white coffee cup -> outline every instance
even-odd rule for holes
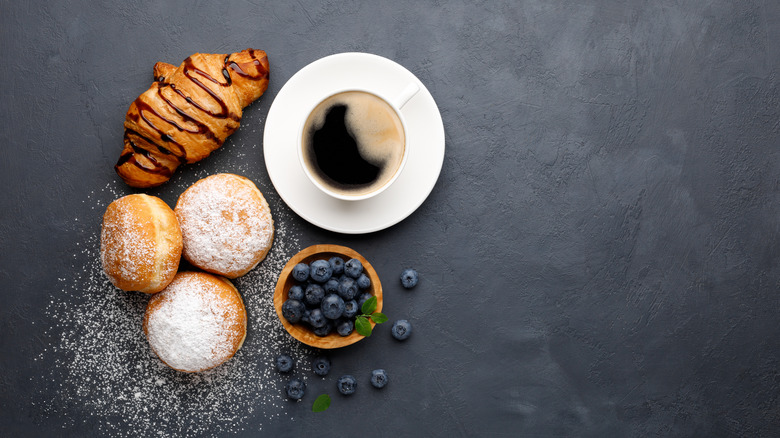
[[[387,96],[377,91],[357,88],[345,88],[334,91],[309,108],[300,124],[297,143],[298,154],[301,167],[312,184],[325,194],[338,199],[352,201],[368,199],[381,193],[393,184],[401,173],[409,155],[409,145],[405,119],[401,110],[419,90],[419,86],[412,82],[394,96]]]

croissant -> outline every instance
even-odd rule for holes
[[[239,127],[243,108],[261,96],[268,87],[269,67],[266,53],[261,50],[248,49],[240,52],[229,54],[193,54],[177,67],[170,64],[159,62],[154,65],[155,82],[130,105],[124,124],[124,147],[115,168],[124,181],[131,186],[141,188],[157,186],[167,181],[180,164],[199,161],[221,146],[227,137]]]

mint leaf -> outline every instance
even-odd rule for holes
[[[356,317],[355,324],[355,328],[358,333],[363,336],[367,337],[371,336],[372,328],[368,320],[365,316],[361,315]]]
[[[331,397],[327,394],[320,394],[314,402],[312,408],[312,412],[321,412],[325,410],[329,407],[331,403]]]
[[[365,301],[361,307],[362,313],[366,315],[370,315],[371,314],[376,310],[377,306],[377,300],[376,296],[372,296],[372,297]]]
[[[379,324],[383,323],[387,321],[388,321],[388,317],[384,314],[380,312],[374,312],[374,313],[370,315],[370,318],[374,323]]]

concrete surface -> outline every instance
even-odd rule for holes
[[[366,436],[776,436],[780,431],[779,223],[780,183],[780,3],[770,1],[554,0],[450,2],[436,1],[216,2],[32,1],[0,1],[0,171],[1,199],[0,428],[3,436]],[[275,349],[292,348],[303,362],[319,352],[296,348],[273,322],[250,324],[250,336],[234,367],[206,383],[166,373],[144,347],[143,335],[119,313],[140,316],[147,297],[114,292],[99,274],[96,237],[105,205],[131,191],[112,171],[122,145],[122,124],[127,107],[151,83],[151,67],[157,60],[177,64],[194,52],[228,53],[250,47],[266,50],[271,61],[271,84],[266,94],[246,110],[242,126],[219,151],[199,164],[182,168],[169,184],[149,191],[173,205],[181,191],[199,178],[218,172],[239,172],[253,179],[269,199],[279,227],[277,261],[313,243],[350,245],[373,262],[385,282],[387,315],[412,321],[416,333],[403,345],[390,339],[388,325],[356,346],[333,352],[334,375],[322,380],[306,373],[310,390],[302,403],[290,403],[280,395],[284,377],[264,370]],[[346,236],[317,229],[292,213],[273,191],[261,154],[264,118],[279,89],[299,68],[325,55],[347,51],[371,52],[395,60],[416,74],[436,98],[445,124],[447,153],[438,185],[416,213],[390,229],[364,236]],[[392,383],[376,392],[364,381],[353,398],[339,397],[331,386],[339,373],[352,372],[362,378],[379,366],[388,370]],[[268,263],[241,291],[246,294],[264,294],[279,264]],[[413,291],[402,291],[395,278],[409,265],[421,272],[421,284]],[[327,412],[309,411],[318,392],[330,392],[334,402]],[[249,311],[268,315],[267,300],[259,299]],[[111,340],[130,326],[128,345]],[[161,381],[146,403],[137,401]],[[116,307],[89,307],[103,299]]]

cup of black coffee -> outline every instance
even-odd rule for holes
[[[413,83],[392,99],[387,99],[372,91],[357,89],[340,90],[319,101],[307,115],[299,132],[298,151],[302,168],[313,184],[326,194],[342,200],[363,200],[379,194],[391,185],[401,172],[408,155],[407,137],[404,118],[400,110],[419,89],[417,85]]]

